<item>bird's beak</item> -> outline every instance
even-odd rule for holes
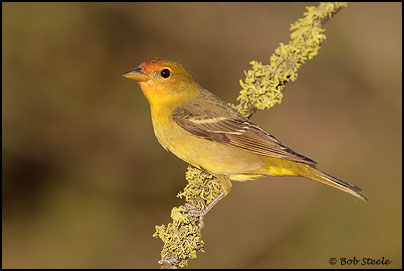
[[[149,76],[144,73],[142,68],[140,68],[138,67],[123,74],[122,76],[126,78],[131,79],[138,82],[145,82],[149,80]]]

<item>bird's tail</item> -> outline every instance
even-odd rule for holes
[[[359,198],[368,203],[371,202],[362,194],[362,189],[350,183],[333,176],[318,169],[314,168],[313,167],[311,171],[310,169],[310,174],[304,174],[304,176],[309,178],[323,183],[336,188],[352,195]]]

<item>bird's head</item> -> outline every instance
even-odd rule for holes
[[[195,81],[191,75],[179,64],[169,60],[153,58],[142,63],[136,68],[123,74],[124,77],[139,82],[142,90],[151,105],[160,104],[168,104],[180,102],[198,92],[200,88],[199,84]]]

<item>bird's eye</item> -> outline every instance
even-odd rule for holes
[[[169,69],[163,69],[161,72],[161,76],[164,78],[166,78],[170,77],[171,73]]]

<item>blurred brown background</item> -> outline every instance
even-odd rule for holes
[[[2,182],[2,250],[3,268],[157,268],[163,242],[152,237],[154,226],[169,223],[171,207],[183,204],[175,196],[185,185],[186,164],[164,150],[154,137],[148,103],[135,82],[120,76],[150,57],[163,57],[179,62],[206,88],[228,102],[234,102],[240,89],[238,81],[244,78],[243,71],[250,68],[249,61],[256,60],[266,63],[280,42],[289,42],[289,25],[302,16],[306,3],[248,3],[2,3],[2,95],[3,101]],[[303,178],[271,177],[245,183],[234,183],[232,192],[206,216],[203,232],[207,252],[190,261],[189,268],[338,268],[346,266],[328,264],[330,258],[388,258],[393,262],[386,267],[402,268],[402,3],[369,4],[353,2],[325,25],[327,38],[318,56],[304,65],[297,81],[288,85],[282,105],[256,114],[253,119],[291,148],[317,161],[322,169],[362,187],[372,202],[367,205],[347,194]]]

